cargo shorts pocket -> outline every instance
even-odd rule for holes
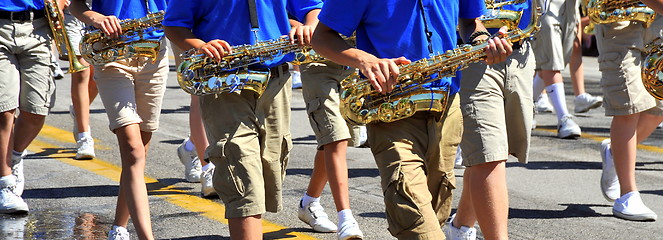
[[[403,173],[397,170],[384,192],[384,198],[386,210],[386,215],[389,227],[388,228],[389,232],[396,237],[400,233],[406,230],[412,229],[423,223],[423,216],[412,195],[410,194],[412,191],[404,177]]]
[[[323,108],[323,106],[325,99],[323,98],[316,98],[311,100],[306,103],[307,114],[311,124],[313,130],[317,138],[320,138],[324,133],[324,129],[328,129],[331,128],[331,123],[328,117]]]
[[[599,70],[602,71],[619,71],[621,68],[621,60],[622,58],[620,53],[618,52],[606,52],[601,54],[600,54],[597,59],[597,60],[599,64]]]

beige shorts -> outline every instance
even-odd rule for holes
[[[72,50],[77,56],[81,55],[79,44],[83,35],[83,29],[85,26],[85,24],[76,18],[67,10],[64,10],[64,16],[65,28],[67,36],[70,42],[71,42]],[[62,60],[67,60],[68,51],[66,46],[62,46],[62,52],[60,55],[64,57]]]
[[[533,110],[532,87],[532,77],[534,73],[534,57],[528,43],[526,42],[518,49],[514,50],[513,54],[504,62],[491,65],[487,65],[483,62],[471,64],[462,74],[461,87],[459,94],[461,99],[461,107],[463,114],[464,129],[461,143],[464,165],[469,166],[490,162],[506,160],[510,154],[518,158],[520,162],[526,163],[529,149]]]
[[[49,109],[55,104],[55,83],[52,78],[54,69],[50,62],[52,54],[50,48],[51,37],[50,28],[45,17],[33,21],[19,22],[15,23],[7,19],[0,19],[0,77],[0,108],[0,112],[5,112],[18,108],[22,111],[40,115],[48,115]]]
[[[659,15],[649,28],[645,28],[641,22],[627,21],[608,24],[596,24],[595,33],[597,40],[597,46],[600,54],[598,58],[599,66],[602,76],[600,83],[603,90],[605,112],[606,116],[628,115],[646,111],[656,115],[663,115],[662,103],[649,94],[644,87],[641,76],[641,64],[646,56],[644,46],[657,37],[663,36],[663,18]]]
[[[339,106],[340,102],[340,81],[353,73],[354,69],[347,69],[343,66],[330,62],[314,63],[302,65],[301,70],[303,95],[306,105],[307,114],[318,143],[318,149],[322,149],[324,145],[334,142],[351,138],[348,126],[341,114]]]
[[[243,91],[239,93],[223,93],[216,95],[207,95],[200,97],[202,116],[203,121],[210,144],[206,151],[205,159],[208,159],[216,165],[213,181],[214,188],[226,206],[225,218],[238,218],[262,214],[266,212],[278,212],[282,207],[282,182],[285,176],[289,152],[292,147],[290,132],[290,111],[291,83],[287,65],[282,65],[272,70],[272,74],[265,91],[259,98],[253,91]]]
[[[460,140],[462,129],[462,118],[458,108],[459,104],[458,98],[452,96],[446,117],[438,121],[438,115],[430,112],[419,112],[409,118],[389,123],[376,123],[368,124],[369,143],[379,170],[384,197],[388,227],[391,234],[399,239],[445,239],[441,229],[449,215],[451,209],[452,191],[455,187],[455,181],[453,169],[456,149]]]
[[[535,35],[535,39],[532,44],[536,60],[536,70],[547,70],[562,71],[569,62],[573,47],[573,44],[577,36],[576,30],[580,16],[578,9],[579,5],[579,0],[539,0],[539,6],[545,6],[543,2],[550,2],[550,8],[546,14],[541,18],[541,27],[539,32]]]
[[[155,64],[152,59],[145,57],[138,57],[121,60],[103,65],[95,65],[95,73],[94,78],[97,84],[98,90],[109,119],[109,126],[111,131],[132,124],[140,124],[140,130],[146,132],[153,132],[157,130],[159,125],[159,119],[169,70],[166,46],[162,40],[161,48]]]

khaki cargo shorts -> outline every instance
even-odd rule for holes
[[[324,145],[334,142],[351,138],[349,127],[341,114],[339,106],[340,102],[340,93],[342,90],[340,87],[340,82],[352,73],[355,69],[349,69],[343,66],[327,61],[322,63],[314,63],[306,64],[301,66],[302,85],[303,96],[306,104],[306,108],[311,127],[315,134],[318,145],[318,149],[322,149]]]
[[[541,18],[541,27],[539,32],[535,35],[535,39],[532,43],[536,60],[536,70],[547,70],[562,71],[569,62],[573,47],[574,40],[577,36],[576,30],[580,16],[578,9],[579,0],[549,0],[550,4],[550,8],[546,14]],[[537,0],[541,6],[545,6],[542,0]]]
[[[399,239],[445,239],[441,229],[449,216],[451,209],[452,191],[455,187],[455,178],[453,170],[456,150],[462,134],[462,117],[460,113],[458,98],[452,96],[449,100],[447,115],[439,120],[439,114],[428,112],[419,112],[409,118],[389,123],[376,123],[368,124],[369,143],[379,170],[384,198],[389,232]]]
[[[641,22],[627,21],[608,24],[598,24],[595,28],[595,33],[597,40],[597,46],[600,54],[598,58],[599,66],[602,76],[600,83],[603,90],[605,112],[606,116],[628,115],[643,112],[663,116],[663,105],[646,91],[642,82],[641,71],[641,64],[646,56],[644,46],[656,38],[663,36],[663,19],[659,14],[649,28],[645,28]]]
[[[533,112],[532,87],[532,77],[534,73],[534,59],[529,45],[526,41],[519,49],[515,49],[513,53],[505,62],[489,65],[482,62],[471,64],[462,74],[460,97],[460,103],[463,115],[464,129],[461,145],[464,166],[472,166],[483,163],[506,160],[509,154],[515,155],[521,163],[527,163]]]
[[[238,218],[262,214],[266,212],[278,212],[282,207],[282,182],[285,176],[289,152],[292,147],[290,132],[290,108],[291,86],[290,75],[285,65],[280,65],[276,74],[272,73],[265,91],[260,97],[252,91],[243,91],[239,93],[223,93],[215,95],[207,95],[200,97],[202,116],[203,121],[210,144],[206,151],[206,158],[216,165],[213,181],[214,188],[226,206],[225,218]]]
[[[80,56],[81,54],[79,45],[81,40],[83,36],[83,28],[85,28],[85,24],[72,15],[70,13],[67,9],[64,12],[64,18],[66,33],[68,38],[71,43],[72,47],[72,51],[74,52],[76,56]],[[66,46],[61,46],[62,51],[61,56],[65,57],[69,54]],[[68,58],[65,58],[61,60],[68,60]]]
[[[19,22],[13,22],[7,19],[0,19],[0,77],[0,108],[0,112],[6,112],[18,108],[22,111],[40,115],[48,115],[50,108],[55,104],[55,83],[53,79],[54,68],[51,64],[51,58],[52,54],[50,48],[51,37],[50,28],[45,17],[33,21]]]
[[[145,57],[136,57],[122,60],[102,65],[95,65],[95,71],[94,78],[97,84],[98,90],[109,119],[109,127],[111,131],[132,124],[140,124],[140,130],[146,132],[153,132],[158,129],[163,97],[165,92],[169,68],[167,54],[167,47],[162,40],[161,48],[155,64],[152,59]]]

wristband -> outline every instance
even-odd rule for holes
[[[489,32],[485,31],[477,31],[473,33],[472,33],[469,38],[468,41],[473,45],[477,45],[482,43],[486,41],[487,40],[479,40],[475,41],[476,38],[482,35],[488,36],[490,39],[491,35]]]

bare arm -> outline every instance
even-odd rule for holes
[[[209,57],[215,58],[217,61],[226,55],[232,53],[232,49],[230,45],[226,41],[220,40],[213,40],[206,43],[202,40],[198,38],[192,33],[190,29],[183,27],[173,27],[165,26],[164,28],[166,36],[169,40],[175,44],[181,49],[186,50],[194,48],[198,50],[198,52],[206,54]]]
[[[487,56],[485,60],[487,64],[492,64],[501,62],[505,61],[508,56],[513,52],[512,45],[510,42],[497,36],[491,39],[488,39],[488,36],[482,35],[474,39],[477,40],[487,40],[488,44],[486,48],[486,52]],[[460,34],[464,41],[464,42],[468,42],[470,37],[472,33],[479,31],[486,31],[486,29],[478,18],[472,19],[468,19],[461,18],[459,21],[459,30]],[[500,30],[500,34],[505,34],[507,29],[503,26]]]
[[[659,14],[663,14],[663,0],[642,0],[640,1],[644,3],[649,7],[653,9],[653,10]]]
[[[391,91],[396,83],[399,72],[398,65],[411,63],[410,61],[403,57],[391,59],[380,59],[373,55],[359,49],[350,46],[340,37],[339,33],[330,28],[322,23],[319,23],[313,36],[312,44],[314,49],[323,56],[339,64],[352,67],[357,68],[367,77],[369,81],[377,91],[385,94]]]
[[[90,25],[102,30],[106,34],[112,37],[116,38],[122,33],[119,19],[114,16],[106,16],[97,12],[90,10],[86,4],[84,0],[72,0],[72,1],[69,7],[70,12],[77,18],[83,22]]]

